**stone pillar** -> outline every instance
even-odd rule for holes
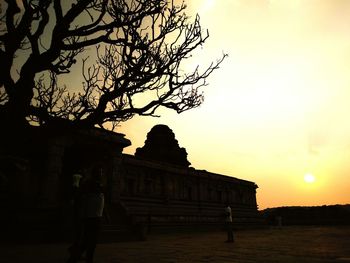
[[[196,178],[196,182],[195,186],[196,190],[196,199],[198,202],[200,204],[202,200],[201,193],[202,195],[202,184],[200,179],[198,178]]]

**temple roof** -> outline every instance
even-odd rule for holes
[[[178,142],[175,138],[175,134],[168,126],[164,125],[155,125],[150,131],[147,135],[147,138],[143,147],[136,149],[135,156],[145,159],[158,161],[187,167],[191,164],[187,159],[187,154],[186,149],[179,146]]]

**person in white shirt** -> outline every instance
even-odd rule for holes
[[[225,242],[234,242],[233,233],[233,228],[232,221],[233,223],[232,216],[232,210],[230,206],[228,204],[225,208],[225,223],[227,234],[227,241]]]

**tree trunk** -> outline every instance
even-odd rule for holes
[[[9,101],[4,105],[0,106],[0,119],[1,125],[0,134],[2,141],[2,147],[1,151],[9,154],[19,148],[21,148],[30,140],[29,135],[29,124],[26,118],[28,115],[30,104],[33,94],[32,88],[33,81],[24,81],[20,79],[14,86],[13,91],[9,97]]]

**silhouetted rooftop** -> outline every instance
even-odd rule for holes
[[[187,159],[187,152],[185,148],[180,147],[174,133],[168,126],[164,125],[155,125],[150,131],[147,135],[147,138],[143,147],[136,149],[135,156],[140,158],[159,161],[187,167],[191,164]]]

